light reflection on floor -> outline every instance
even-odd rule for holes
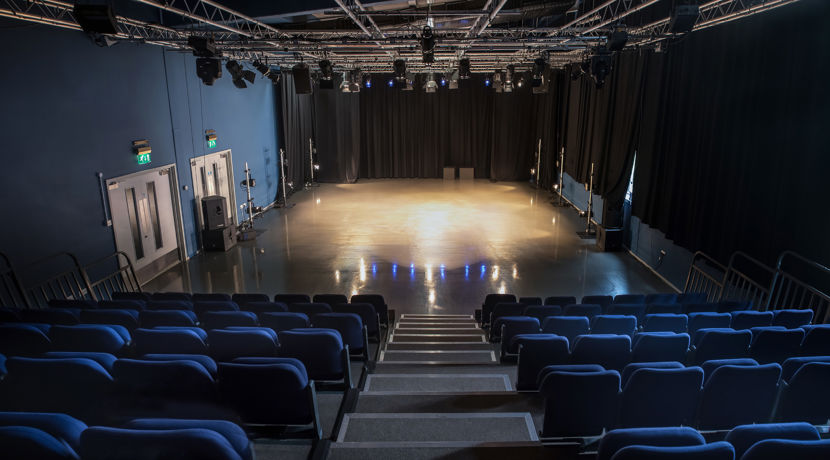
[[[593,240],[580,240],[575,234],[584,225],[573,210],[550,206],[550,195],[524,184],[477,181],[465,184],[439,180],[415,179],[361,181],[356,184],[329,184],[297,193],[289,200],[297,205],[287,210],[272,210],[255,223],[264,231],[255,242],[245,242],[225,253],[204,253],[190,260],[188,274],[176,268],[146,286],[147,290],[191,290],[195,292],[286,292],[323,293],[381,293],[391,307],[401,312],[469,312],[479,305],[487,292],[509,292],[524,296],[577,295],[607,293],[668,291],[668,287],[628,255],[621,253],[600,253],[593,247]]]

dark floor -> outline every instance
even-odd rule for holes
[[[176,267],[145,286],[146,291],[302,293],[380,293],[398,313],[471,313],[489,292],[505,292],[528,296],[670,292],[670,288],[627,253],[605,253],[595,250],[594,240],[582,240],[575,234],[585,226],[572,208],[556,208],[550,204],[550,194],[523,183],[494,183],[484,180],[465,183],[429,179],[361,180],[355,184],[325,184],[291,196],[295,208],[271,210],[255,223],[263,232],[254,242],[243,242],[225,253],[201,253],[192,258],[185,269]]]

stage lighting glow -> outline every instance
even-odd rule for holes
[[[335,278],[336,282],[340,283],[340,272],[339,270],[335,270]]]
[[[427,264],[426,267],[426,271],[425,273],[427,282],[428,281],[432,281],[432,266],[431,264]]]
[[[316,204],[320,205],[319,204],[321,203],[321,199],[319,198],[316,199]]]
[[[499,267],[500,266],[496,265],[494,266],[493,267],[492,274],[491,276],[494,281],[498,279],[499,277]]]
[[[506,292],[506,287],[504,282],[502,282],[499,288],[499,294],[505,294]]]
[[[395,278],[397,273],[397,264],[392,264],[392,272],[393,278]]]
[[[512,269],[512,277],[513,279],[517,279],[518,277],[518,272],[517,267],[515,264]]]
[[[392,79],[390,79],[387,84],[390,88],[394,86],[394,80]]]
[[[435,93],[437,90],[437,85],[434,78],[434,74],[430,73],[426,77],[427,79],[424,85],[424,89],[426,93]]]
[[[428,298],[430,304],[434,304],[436,299],[435,290],[430,288]]]
[[[485,81],[485,85],[486,87],[490,87],[491,83],[491,82],[490,78],[486,78]]]
[[[440,80],[440,84],[442,87],[446,86],[447,81],[446,78],[442,77]]]

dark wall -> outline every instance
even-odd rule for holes
[[[195,59],[188,54],[168,51],[153,45],[119,44],[108,49],[95,46],[83,33],[10,21],[0,22],[0,58],[8,65],[0,75],[0,124],[3,134],[0,192],[2,199],[3,228],[0,251],[7,252],[18,266],[62,250],[77,253],[84,262],[114,252],[113,229],[102,224],[105,220],[97,172],[106,179],[170,164],[177,165],[179,185],[188,187],[188,191],[180,190],[188,254],[193,255],[197,249],[189,159],[194,156],[226,149],[233,151],[238,206],[246,196],[238,184],[244,176],[244,164],[247,160],[258,182],[253,194],[259,206],[272,202],[276,193],[276,121],[272,85],[261,78],[247,89],[237,90],[226,75],[211,87],[204,86],[195,74]],[[139,167],[130,145],[135,139],[149,139],[152,149],[152,164]],[[216,129],[218,136],[217,149],[208,149],[204,140],[204,129]]]

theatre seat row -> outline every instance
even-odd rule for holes
[[[781,368],[778,364],[756,365],[721,364],[715,367],[704,381],[704,369],[700,367],[684,367],[679,363],[649,363],[634,368],[623,381],[620,373],[594,365],[567,365],[546,367],[539,374],[541,395],[545,396],[544,437],[592,436],[614,428],[670,426],[693,426],[706,430],[725,430],[742,424],[778,421],[826,424],[830,418],[830,404],[825,395],[826,382],[830,379],[830,362],[810,362],[802,365],[788,381],[780,380]]]
[[[572,349],[567,338],[554,334],[519,334],[510,338],[511,348],[504,348],[503,360],[509,359],[507,352],[518,352],[518,390],[533,390],[539,370],[548,365],[577,364],[596,364],[621,372],[629,363],[658,362],[672,361],[693,365],[701,365],[708,361],[723,359],[751,359],[755,362],[785,364],[789,361],[796,362],[798,357],[830,356],[830,325],[824,326],[812,326],[807,336],[816,339],[809,342],[810,348],[799,348],[797,341],[792,349],[778,346],[790,338],[789,330],[765,330],[757,332],[754,342],[750,331],[736,331],[728,329],[704,329],[696,345],[690,347],[689,334],[659,333],[639,333],[634,335],[633,339],[626,335],[601,334],[576,336]],[[784,332],[783,341],[778,336]]]
[[[95,426],[89,427],[84,422],[62,413],[28,412],[0,412],[0,444],[4,458],[58,460],[130,458],[138,459],[161,458],[195,458],[211,460],[254,460],[253,447],[244,430],[234,423],[223,420],[207,420],[160,418],[133,419],[114,427]]]
[[[830,440],[822,440],[816,428],[806,423],[775,423],[737,426],[727,433],[724,440],[707,443],[702,434],[689,427],[643,428],[618,429],[606,433],[599,441],[596,460],[657,459],[684,459],[741,460],[805,459],[830,458]]]

